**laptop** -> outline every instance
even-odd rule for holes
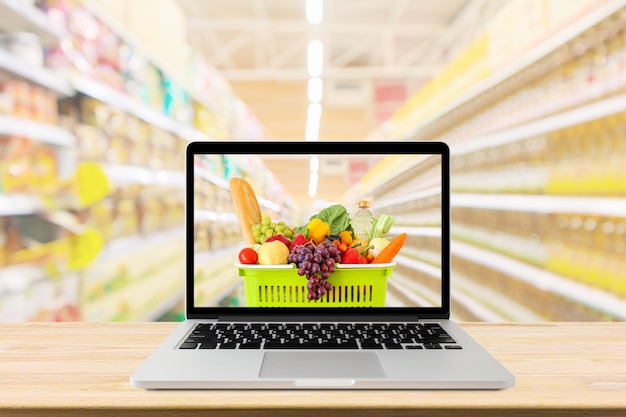
[[[514,386],[514,376],[451,318],[451,303],[449,147],[440,142],[229,142],[190,142],[186,151],[186,319],[158,346],[130,377],[131,386],[144,389],[502,389]],[[407,240],[391,262],[380,264],[340,264],[327,275],[328,289],[322,296],[308,297],[307,276],[300,276],[293,265],[241,264],[237,255],[246,246],[229,193],[229,179],[235,177],[252,181],[261,211],[275,223],[283,222],[290,227],[300,226],[327,206],[339,204],[353,216],[359,198],[370,199],[374,217],[384,214],[394,217],[388,239],[406,232]],[[313,208],[298,208],[289,198],[287,189],[275,184],[266,172],[280,163],[308,167],[311,156],[318,157],[320,173],[347,165],[352,174],[346,193],[352,202],[326,201]],[[292,170],[303,177],[291,179],[309,187],[308,170]],[[306,213],[298,219],[298,210]]]

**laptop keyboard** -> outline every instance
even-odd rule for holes
[[[438,323],[199,323],[178,348],[183,349],[463,349]]]

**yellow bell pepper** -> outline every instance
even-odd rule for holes
[[[320,219],[316,218],[309,222],[307,226],[308,234],[309,239],[316,244],[318,244],[325,240],[328,235],[330,235],[330,226],[325,222]]]

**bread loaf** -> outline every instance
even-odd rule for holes
[[[229,186],[239,224],[246,244],[250,245],[256,243],[250,227],[254,224],[261,223],[262,217],[261,212],[256,195],[250,184],[244,179],[235,177],[230,179]]]

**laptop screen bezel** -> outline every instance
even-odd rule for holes
[[[293,317],[304,319],[309,316],[317,321],[325,318],[349,316],[353,319],[369,320],[379,316],[391,319],[395,317],[439,318],[446,319],[450,317],[450,179],[450,161],[449,148],[445,143],[432,141],[380,142],[373,141],[353,142],[329,141],[319,142],[293,141],[264,142],[236,141],[217,141],[213,142],[192,142],[187,146],[185,158],[186,172],[186,204],[185,208],[186,248],[186,272],[185,307],[187,319],[214,319],[226,316],[235,318],[247,316],[256,318],[263,317],[267,319]],[[241,155],[282,154],[352,154],[374,154],[381,155],[404,154],[426,154],[441,155],[441,191],[442,195],[441,248],[441,305],[437,307],[370,307],[366,308],[326,307],[322,309],[314,307],[194,307],[194,156],[203,154],[237,154]]]

